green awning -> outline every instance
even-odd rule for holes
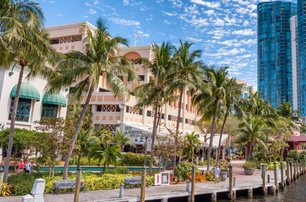
[[[29,83],[23,82],[22,81],[21,85],[19,97],[22,98],[28,99],[32,99],[38,101],[40,101],[40,94],[36,87]],[[14,97],[16,96],[17,84],[16,84],[11,91],[10,96],[10,97]]]
[[[65,107],[66,105],[66,101],[65,97],[61,94],[51,93],[46,93],[43,98],[42,103],[44,104],[59,105]]]

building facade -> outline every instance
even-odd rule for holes
[[[258,42],[257,46],[258,52],[258,90],[261,96],[267,101],[276,107],[283,101],[292,103],[292,78],[291,65],[292,61],[291,57],[291,42],[290,19],[292,16],[296,15],[296,4],[288,2],[276,1],[274,2],[263,2],[258,4],[257,12],[258,14]]]
[[[153,117],[154,113],[151,107],[146,107],[142,109],[136,109],[137,99],[135,96],[131,95],[129,97],[115,96],[106,83],[106,79],[101,76],[101,80],[99,85],[94,91],[90,101],[93,116],[91,117],[95,128],[101,128],[108,129],[112,131],[119,129],[129,136],[131,143],[138,144],[143,144],[145,140],[145,135],[151,133],[153,124]],[[86,29],[94,30],[96,28],[87,22],[68,25],[53,27],[47,29],[50,38],[51,46],[57,51],[65,53],[72,50],[76,50],[80,51],[84,50],[84,46],[83,41],[86,36]],[[153,58],[153,54],[151,46],[143,46],[139,47],[119,47],[117,54],[126,57],[132,62],[138,76],[138,81],[128,81],[127,77],[123,75],[121,78],[129,88],[131,92],[139,85],[149,82],[152,75],[148,68],[137,59],[142,58],[147,58],[150,62]],[[189,133],[198,130],[195,123],[198,118],[194,107],[191,102],[191,97],[186,89],[183,96],[182,110],[180,122],[180,131],[183,133]],[[166,133],[170,130],[174,130],[176,125],[178,110],[178,101],[173,101],[175,102],[168,103],[164,106],[160,115],[160,126],[158,132],[159,134]],[[83,97],[81,102],[85,102],[85,97]]]
[[[240,80],[236,80],[238,81],[236,82],[242,86],[241,98],[244,99],[250,98],[249,97],[250,95],[254,93],[254,91],[253,86],[248,85],[245,81]]]
[[[298,7],[297,17],[298,19],[298,52],[299,78],[300,100],[299,104],[300,108],[300,112],[303,117],[306,117],[306,0],[299,0],[297,1]]]
[[[299,78],[299,73],[298,54],[298,31],[297,16],[292,16],[290,20],[291,40],[292,60],[292,106],[294,111],[298,111],[300,107],[300,97]]]
[[[66,118],[66,112],[67,98],[68,90],[62,90],[61,92],[52,94],[46,92],[47,80],[41,76],[37,76],[29,81],[26,77],[28,72],[25,68],[23,81],[21,85],[20,94],[17,110],[15,128],[23,128],[31,130],[36,130],[37,122],[41,120],[42,117],[49,117]],[[17,65],[12,67],[8,70],[0,70],[0,123],[3,128],[9,128],[13,106],[13,103],[16,92],[17,83],[20,69]]]

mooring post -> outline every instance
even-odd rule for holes
[[[193,164],[192,169],[192,176],[191,191],[191,197],[190,202],[195,202],[195,167]]]
[[[190,181],[188,180],[186,180],[186,192],[188,192],[189,194],[190,190]]]
[[[285,185],[284,182],[284,167],[283,162],[280,162],[281,176],[281,187],[283,191]]]
[[[229,198],[232,199],[233,197],[233,176],[232,167],[230,164],[229,169]]]
[[[278,182],[277,169],[276,162],[274,162],[274,178],[275,192],[276,194],[278,191]]]
[[[121,184],[119,190],[119,198],[123,198],[124,194],[124,184]]]
[[[265,166],[262,165],[262,184],[263,188],[262,186],[263,191],[263,195],[266,195],[266,175]]]
[[[293,170],[292,165],[293,167],[293,163],[294,162],[290,161],[290,181],[292,184],[293,180]]]
[[[296,179],[296,164],[294,160],[293,162],[293,176],[294,182]]]

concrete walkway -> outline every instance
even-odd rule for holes
[[[124,194],[124,198],[119,198],[119,190],[109,190],[93,191],[81,192],[80,197],[80,202],[89,202],[127,201],[131,202],[136,201],[140,194],[140,188],[136,189],[125,189]],[[154,187],[150,187],[146,189],[146,200],[152,200],[154,199],[159,200],[165,197],[172,197],[170,198],[187,196],[190,194],[186,190],[186,184],[177,184],[179,185],[160,186]],[[257,188],[262,186],[262,182],[261,177],[258,170],[254,175],[250,176],[244,175],[244,171],[242,167],[243,162],[232,162],[233,170],[233,175],[236,179],[236,185],[233,190],[253,188]],[[227,180],[216,184],[211,182],[200,183],[196,183],[196,194],[206,194],[218,192],[227,192],[229,185],[228,178]],[[45,194],[45,202],[68,202],[73,201],[74,194],[72,193],[68,194],[60,194],[56,195],[52,194]],[[6,197],[4,198],[0,198],[2,202],[20,202],[22,197]],[[274,183],[273,172],[269,171],[267,172],[271,177],[271,183]],[[278,176],[278,177],[280,181],[280,176]]]

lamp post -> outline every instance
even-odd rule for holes
[[[3,139],[0,143],[0,165],[2,163],[3,155],[3,148],[2,150],[3,144]],[[0,124],[0,132],[5,129],[4,128],[5,123],[3,122],[1,123]]]

